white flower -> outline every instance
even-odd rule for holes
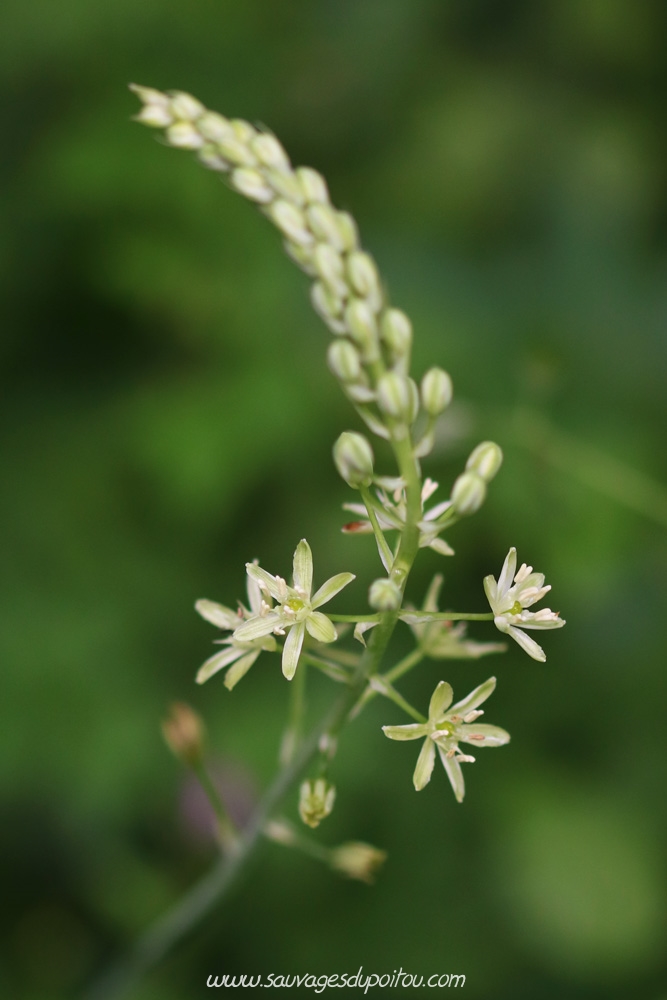
[[[229,647],[208,659],[197,673],[196,682],[202,684],[224,667],[229,667],[223,683],[230,691],[247,672],[257,659],[262,650],[274,652],[277,644],[273,636],[266,635],[249,641],[238,641],[232,636],[225,639],[216,641]],[[263,600],[261,591],[256,581],[248,576],[247,589],[250,610],[239,603],[238,612],[212,601],[204,599],[196,601],[195,607],[199,614],[208,621],[224,630],[232,631],[236,629],[241,621],[265,615],[270,611],[270,604]]]
[[[438,487],[437,483],[427,478],[424,482],[421,495],[422,507],[422,517],[418,523],[420,532],[419,547],[429,547],[443,555],[454,555],[453,549],[442,539],[437,536],[447,525],[447,518],[442,517],[452,506],[451,500],[442,501],[424,512],[424,504]],[[405,491],[402,479],[395,486],[391,499],[384,490],[377,490],[378,501],[373,498],[373,506],[379,525],[383,531],[396,530],[403,531],[406,520],[406,508]],[[346,503],[343,508],[362,516],[363,520],[353,522],[343,527],[345,533],[371,533],[373,529],[371,523],[367,518],[367,512],[364,504]]]
[[[290,681],[296,670],[306,631],[319,642],[328,643],[335,641],[337,633],[331,620],[316,609],[330,600],[355,578],[352,573],[341,573],[329,579],[311,597],[312,587],[313,565],[311,549],[306,540],[302,539],[295,550],[293,562],[293,586],[289,587],[284,579],[270,574],[255,563],[246,564],[248,575],[266,595],[270,595],[277,603],[275,608],[266,607],[265,611],[250,618],[237,627],[232,637],[234,641],[247,643],[272,634],[283,635],[289,629],[283,648],[282,669],[285,677]]]
[[[546,661],[546,655],[538,643],[524,633],[521,629],[552,629],[562,627],[566,622],[556,613],[547,608],[534,612],[526,610],[547,594],[551,587],[544,585],[544,574],[533,573],[533,568],[523,563],[517,573],[516,568],[517,559],[516,550],[513,546],[505,559],[498,582],[492,575],[485,577],[484,584],[486,595],[494,615],[494,623],[499,630],[509,635],[534,659],[542,662]]]
[[[485,713],[476,709],[493,693],[497,680],[493,677],[479,686],[464,699],[450,708],[453,697],[452,687],[442,680],[436,688],[430,700],[428,720],[424,723],[412,723],[407,725],[382,727],[385,734],[390,739],[402,741],[425,738],[413,776],[414,787],[419,792],[429,781],[434,767],[436,747],[458,802],[462,802],[465,791],[464,780],[460,765],[465,762],[474,762],[475,758],[462,752],[459,748],[459,742],[480,746],[500,746],[509,742],[510,736],[506,731],[496,726],[477,723],[477,719]]]

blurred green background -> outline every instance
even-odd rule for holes
[[[340,880],[316,863],[267,843],[226,905],[138,989],[137,998],[173,1000],[202,996],[209,972],[375,972],[464,973],[469,998],[665,998],[667,768],[664,635],[667,529],[665,434],[667,149],[664,143],[667,11],[660,0],[242,0],[5,1],[0,36],[0,71],[4,85],[0,280],[3,296],[2,495],[3,554],[1,746],[3,890],[0,994],[30,1000],[69,997],[209,867],[215,852],[184,809],[184,774],[161,741],[159,722],[172,699],[187,699],[205,716],[220,767],[242,795],[265,785],[273,772],[287,692],[276,662],[265,656],[231,695],[218,677],[200,689],[192,681],[216,634],[191,611],[198,596],[232,603],[244,593],[244,561],[257,556],[273,572],[288,573],[295,543],[305,535],[314,549],[316,582],[347,568],[359,576],[335,610],[356,610],[378,568],[371,540],[339,535],[348,492],[331,467],[330,448],[339,431],[359,425],[323,363],[328,336],[308,305],[307,280],[285,259],[273,228],[215,177],[128,120],[138,107],[127,82],[188,90],[218,111],[269,125],[294,158],[325,173],[336,205],[352,211],[398,305],[416,324],[415,371],[440,363],[453,375],[457,401],[427,470],[447,491],[472,445],[489,436],[504,445],[507,460],[480,514],[451,531],[456,560],[425,553],[410,588],[419,601],[434,571],[445,569],[447,606],[484,611],[482,575],[497,572],[510,545],[545,574],[568,628],[544,638],[548,664],[535,664],[518,649],[480,663],[429,663],[404,684],[409,699],[422,706],[441,677],[461,696],[492,673],[500,677],[488,719],[512,731],[512,744],[467,769],[467,799],[458,807],[441,770],[418,797],[411,787],[415,750],[383,739],[379,725],[404,721],[396,708],[377,701],[347,734],[335,764],[338,808],[317,834],[327,844],[358,837],[388,849],[389,860],[374,889]],[[497,638],[480,624],[474,637]],[[314,706],[327,684],[314,684]]]

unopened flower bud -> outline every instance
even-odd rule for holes
[[[203,755],[204,735],[205,731],[203,723],[200,717],[190,706],[183,702],[174,702],[170,707],[170,714],[162,721],[162,730],[165,741],[173,753],[188,765],[193,766],[201,762]]]
[[[476,471],[466,471],[456,479],[451,494],[451,499],[457,514],[462,515],[470,515],[477,511],[484,502],[486,495],[486,483]]]
[[[312,828],[316,828],[322,820],[332,812],[336,793],[335,787],[322,778],[317,779],[304,781],[300,788],[299,813],[303,822]]]
[[[419,400],[416,386],[413,381],[406,376],[394,371],[390,371],[381,376],[377,384],[377,399],[378,405],[383,412],[392,417],[410,424],[415,418]]]
[[[347,257],[347,268],[349,277],[356,293],[363,298],[378,299],[380,288],[378,273],[375,263],[370,255],[361,251],[354,251]]]
[[[314,264],[320,277],[339,298],[346,298],[349,293],[347,284],[344,278],[344,267],[342,257],[333,247],[326,243],[317,243],[313,255]]]
[[[164,128],[172,124],[174,119],[169,110],[168,106],[159,104],[147,103],[135,117],[135,120],[150,127]]]
[[[421,399],[424,410],[432,417],[436,417],[446,409],[451,402],[453,391],[452,382],[449,374],[442,369],[434,366],[424,374],[421,384]]]
[[[501,449],[495,442],[487,441],[479,444],[473,451],[469,457],[466,464],[466,469],[476,472],[486,483],[492,480],[497,473],[503,461],[503,454]]]
[[[254,169],[243,167],[239,167],[234,170],[231,175],[231,182],[234,188],[250,200],[265,204],[271,202],[274,197],[274,193],[271,187],[266,184],[261,173]]]
[[[362,842],[347,842],[332,850],[330,863],[332,868],[350,878],[359,880],[371,885],[377,872],[387,858],[386,852]]]
[[[381,335],[390,352],[394,362],[408,356],[411,348],[412,340],[412,325],[406,314],[397,309],[388,309],[383,315],[381,323]]]
[[[374,312],[366,301],[354,297],[349,303],[345,312],[345,321],[351,336],[361,348],[364,359],[368,361],[376,360],[378,356],[377,324]]]
[[[299,167],[295,172],[303,193],[305,200],[309,203],[318,203],[328,204],[329,200],[329,196],[327,186],[323,177],[316,171],[311,168],[305,167]]]
[[[378,579],[373,582],[369,590],[369,604],[374,610],[381,611],[392,611],[396,610],[400,607],[402,596],[401,591],[397,584],[389,579]]]
[[[330,205],[318,202],[309,205],[306,211],[309,227],[315,235],[319,241],[328,243],[340,252],[345,251],[345,242],[339,228],[336,211]]]
[[[328,365],[333,374],[344,383],[353,383],[358,381],[362,374],[361,360],[357,350],[347,339],[332,340],[327,353]]]
[[[363,486],[367,486],[371,483],[373,475],[374,458],[371,446],[367,439],[362,435],[356,432],[343,432],[334,444],[333,453],[334,461],[337,469],[342,478],[353,488],[357,489]]]
[[[338,298],[324,282],[316,281],[311,287],[310,295],[313,306],[316,311],[324,320],[332,331],[338,333],[345,333],[347,328],[343,318],[343,311],[344,303],[342,299]]]
[[[204,140],[192,123],[185,121],[178,121],[167,128],[165,133],[168,143],[176,148],[189,149],[195,150],[200,148],[204,145]]]
[[[195,98],[189,94],[176,91],[169,94],[170,100],[170,108],[175,118],[185,121],[194,121],[202,116],[206,110],[203,104]]]
[[[272,220],[291,242],[303,245],[307,245],[313,243],[313,237],[306,226],[304,215],[296,206],[283,199],[277,199],[268,208],[267,213]]]
[[[301,207],[306,203],[302,193],[301,187],[295,175],[289,170],[281,170],[267,167],[263,167],[263,172],[266,179],[270,184],[273,189],[280,197],[297,206]]]
[[[226,136],[233,135],[233,129],[228,119],[217,112],[207,111],[198,121],[198,130],[204,137],[211,142],[217,142]]]
[[[290,166],[290,161],[283,147],[276,137],[270,134],[264,133],[260,133],[251,141],[251,149],[258,159],[264,166],[279,170],[287,170]]]

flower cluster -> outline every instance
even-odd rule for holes
[[[453,555],[454,551],[439,535],[449,523],[447,513],[452,507],[451,500],[442,501],[425,511],[423,506],[438,488],[438,483],[428,478],[424,481],[421,493],[422,517],[418,524],[420,535],[419,548],[428,547],[443,555]],[[388,485],[394,489],[390,497],[385,488],[377,489],[376,496],[370,498],[379,525],[383,531],[397,530],[401,531],[405,528],[407,508],[404,483],[400,480],[393,481],[389,480]],[[358,515],[360,520],[349,523],[342,528],[345,533],[373,533],[371,521],[367,519],[367,509],[363,504],[345,503],[343,508]]]
[[[414,786],[417,791],[422,790],[430,780],[435,761],[436,747],[458,802],[462,802],[465,791],[464,780],[460,764],[467,762],[474,762],[475,758],[462,752],[458,746],[461,742],[477,746],[500,746],[509,742],[510,736],[506,731],[496,726],[478,723],[477,719],[483,714],[478,708],[492,693],[496,685],[496,679],[492,677],[472,691],[466,698],[452,706],[453,694],[451,686],[443,680],[438,684],[430,700],[428,718],[424,723],[414,723],[398,726],[384,726],[383,731],[388,738],[399,741],[424,739],[413,777]]]
[[[534,659],[541,662],[546,661],[546,655],[537,642],[523,632],[522,629],[542,630],[560,628],[566,623],[557,613],[547,608],[534,612],[526,610],[547,594],[552,587],[543,585],[545,578],[543,574],[533,572],[532,566],[522,564],[518,572],[516,570],[517,558],[516,550],[513,546],[505,559],[498,582],[491,574],[484,578],[484,588],[494,616],[494,623],[499,630],[509,635]]]

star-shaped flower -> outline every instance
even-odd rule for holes
[[[424,505],[438,487],[437,483],[428,478],[424,482],[421,495],[422,507],[422,517],[418,524],[420,532],[419,547],[429,547],[443,555],[453,555],[454,551],[444,540],[437,536],[447,525],[447,519],[442,519],[443,515],[453,506],[451,500],[442,501],[424,512]],[[391,498],[383,489],[377,491],[377,501],[374,500],[373,505],[378,522],[383,531],[396,530],[402,531],[405,527],[406,515],[405,491],[403,481],[393,482],[394,491]],[[371,533],[373,530],[364,504],[346,503],[343,508],[361,516],[363,520],[352,522],[342,528],[345,533]]]
[[[293,585],[289,587],[283,578],[272,575],[255,563],[248,563],[246,567],[249,577],[256,582],[261,590],[276,601],[276,606],[250,618],[237,627],[232,637],[237,642],[251,642],[272,634],[283,635],[289,630],[283,647],[282,664],[283,674],[288,680],[292,679],[296,670],[306,631],[319,642],[328,643],[335,641],[337,634],[332,621],[316,609],[329,601],[356,577],[350,573],[340,573],[329,579],[312,595],[313,563],[311,550],[306,540],[302,539],[295,550],[293,562]]]
[[[268,634],[249,641],[238,641],[233,636],[215,641],[228,647],[208,659],[199,670],[196,676],[196,682],[202,684],[224,667],[229,667],[223,683],[230,691],[247,672],[257,659],[262,650],[273,652],[277,649],[275,638]],[[241,621],[264,616],[270,611],[270,604],[263,600],[261,591],[256,581],[248,576],[247,587],[249,609],[239,603],[238,612],[210,600],[203,599],[196,601],[195,608],[201,616],[222,630],[234,631]]]
[[[414,787],[419,792],[430,780],[435,760],[436,746],[457,800],[461,802],[465,794],[464,780],[460,765],[465,762],[474,762],[475,758],[461,752],[459,742],[480,746],[500,746],[509,742],[510,736],[506,731],[493,725],[480,724],[476,721],[483,713],[477,709],[492,693],[496,685],[496,678],[492,677],[472,691],[467,697],[450,708],[453,697],[452,687],[446,682],[441,680],[430,699],[428,720],[424,723],[415,723],[399,726],[383,726],[383,731],[388,738],[401,741],[425,738],[413,776]]]
[[[543,574],[533,572],[533,568],[524,564],[516,571],[517,558],[516,549],[512,546],[505,560],[498,581],[491,575],[484,578],[484,586],[486,595],[494,615],[494,623],[499,630],[510,635],[532,658],[541,662],[546,661],[546,655],[540,645],[522,631],[522,629],[552,629],[562,627],[565,623],[558,613],[546,608],[533,612],[526,610],[547,594],[551,587],[543,585],[545,578]]]

